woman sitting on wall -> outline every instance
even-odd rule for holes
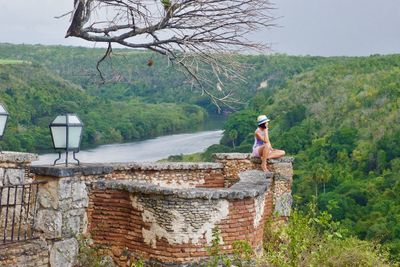
[[[268,131],[268,124],[269,120],[266,115],[260,115],[257,119],[258,127],[255,131],[255,142],[254,142],[252,155],[255,157],[259,157],[262,159],[261,166],[262,170],[266,172],[268,171],[267,161],[268,159],[277,158],[281,157],[285,155],[285,151],[277,149],[273,149],[271,144],[269,140]]]

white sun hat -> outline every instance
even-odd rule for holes
[[[261,115],[259,116],[258,116],[257,120],[257,124],[260,125],[269,121],[271,120],[265,115]]]

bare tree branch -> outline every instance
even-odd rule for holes
[[[96,68],[99,73],[100,76],[103,83],[105,83],[105,79],[99,67],[102,61],[103,61],[108,57],[109,57],[112,52],[112,46],[110,42],[106,51],[106,52],[103,56],[97,63]]]
[[[242,67],[234,58],[235,53],[243,51],[255,50],[259,51],[265,49],[265,45],[252,42],[247,39],[248,34],[260,29],[273,26],[273,17],[269,14],[273,6],[268,0],[74,0],[74,8],[71,12],[71,23],[67,31],[66,38],[72,36],[95,42],[104,42],[109,44],[107,52],[100,62],[109,55],[111,44],[113,43],[132,48],[144,48],[166,56],[168,60],[181,68],[219,108],[221,104],[230,106],[239,102],[232,97],[231,92],[226,92],[224,87],[225,81],[232,80],[243,81],[244,77],[239,74]]]

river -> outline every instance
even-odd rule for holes
[[[190,154],[204,151],[210,146],[214,144],[218,144],[222,136],[223,132],[222,130],[211,130],[192,133],[169,135],[147,140],[129,143],[104,145],[96,148],[82,151],[76,154],[76,158],[80,160],[81,163],[100,163],[123,162],[151,162],[166,158],[171,155]],[[57,153],[39,155],[39,160],[34,162],[33,165],[52,164],[58,157]],[[69,159],[69,162],[76,162],[73,160]]]

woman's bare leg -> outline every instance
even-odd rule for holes
[[[285,151],[284,150],[274,149],[269,153],[268,158],[269,159],[279,158],[285,155]]]
[[[261,167],[264,172],[270,171],[268,170],[267,161],[269,154],[270,151],[267,145],[264,145],[259,148],[259,154],[261,157]]]

